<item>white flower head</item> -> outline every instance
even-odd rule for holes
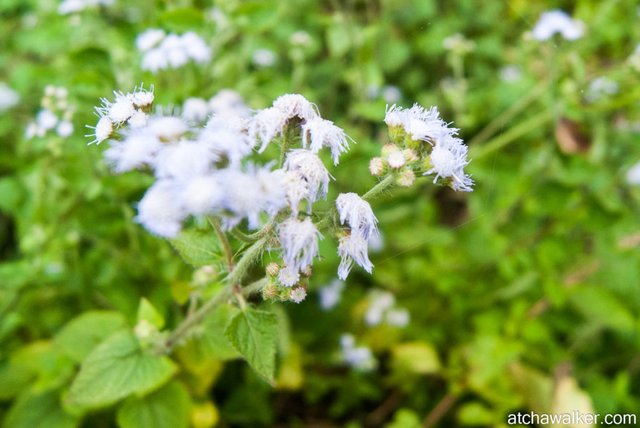
[[[243,159],[251,153],[251,146],[246,135],[234,129],[226,128],[217,122],[210,121],[205,129],[200,132],[198,140],[209,146],[212,151],[221,159],[226,160],[230,166],[238,167]]]
[[[318,245],[318,239],[322,237],[320,233],[309,217],[303,220],[299,220],[295,218],[289,218],[278,225],[277,231],[282,250],[284,262],[288,268],[299,271],[311,265],[319,250]]]
[[[162,143],[154,136],[143,132],[133,132],[126,137],[123,141],[113,142],[109,149],[104,152],[104,156],[108,163],[116,173],[121,173],[152,164],[156,155],[163,147]]]
[[[369,300],[369,305],[364,317],[366,324],[370,326],[375,326],[381,324],[388,310],[392,308],[395,303],[395,297],[391,292],[375,290],[370,293]]]
[[[72,134],[74,129],[73,124],[69,121],[64,120],[60,122],[56,128],[56,132],[59,136],[64,138],[68,137]]]
[[[287,155],[284,167],[287,171],[293,171],[298,172],[303,179],[308,183],[309,187],[310,197],[312,202],[325,197],[328,191],[329,182],[331,177],[328,171],[318,156],[309,150],[303,149],[295,149],[290,151]]]
[[[252,56],[252,61],[256,66],[265,68],[273,66],[275,64],[277,57],[276,53],[271,50],[262,48],[255,51]]]
[[[190,214],[199,215],[211,214],[219,211],[223,203],[224,193],[222,188],[215,176],[210,174],[192,177],[185,182],[182,194],[182,201],[185,208]]]
[[[181,223],[187,216],[187,212],[180,203],[179,191],[180,187],[175,182],[168,180],[162,180],[157,182],[149,188],[138,205],[138,213],[136,220],[152,233],[159,236],[169,238],[174,237],[181,231]]]
[[[279,282],[283,285],[287,287],[292,287],[298,283],[300,279],[300,274],[298,270],[292,267],[286,266],[279,270],[278,277]]]
[[[148,120],[149,116],[144,112],[140,110],[136,110],[131,116],[126,123],[132,128],[143,128],[148,124]]]
[[[131,95],[131,99],[134,107],[139,108],[146,108],[152,105],[154,100],[153,84],[149,90],[144,90],[141,84],[140,88],[135,88],[133,93]]]
[[[309,201],[308,206],[310,212],[311,203],[312,203],[310,190],[309,187],[309,183],[296,171],[288,171],[286,174],[286,195],[289,206],[294,216],[297,216],[299,212],[299,205],[301,201],[305,199]]]
[[[369,170],[372,175],[377,177],[382,175],[384,171],[385,166],[385,162],[382,158],[378,157],[375,157],[370,160],[369,166]]]
[[[317,108],[303,96],[299,94],[286,94],[277,98],[273,103],[273,107],[281,112],[289,119],[297,117],[303,120],[310,120],[318,116]]]
[[[183,137],[189,130],[189,128],[185,122],[180,117],[166,116],[156,116],[151,118],[146,129],[162,141],[167,142],[176,141]]]
[[[210,61],[212,54],[212,50],[200,36],[193,32],[186,32],[181,37],[181,43],[189,57],[194,61],[198,63],[205,63]]]
[[[290,291],[289,296],[290,300],[294,302],[295,303],[301,303],[306,297],[307,293],[305,288],[303,287],[296,287]]]
[[[366,240],[378,233],[377,226],[377,220],[371,208],[370,204],[355,193],[341,193],[336,200],[336,206],[338,211],[341,224],[347,224],[350,228],[352,234],[357,234],[361,236]]]
[[[394,150],[396,151],[392,151],[388,154],[386,159],[389,166],[392,168],[396,169],[400,168],[405,165],[406,161],[404,153],[400,150]]]
[[[395,309],[388,310],[385,315],[385,322],[390,325],[396,327],[405,327],[409,324],[410,320],[410,315],[409,311],[403,308],[393,308]]]
[[[556,9],[542,13],[532,32],[533,38],[539,41],[543,41],[551,39],[555,34],[559,34],[567,40],[576,40],[582,37],[585,30],[584,24],[581,20],[572,19],[566,12]]]
[[[211,171],[217,157],[210,149],[207,145],[201,143],[188,140],[183,140],[178,142],[167,145],[159,152],[154,162],[154,167],[155,173],[158,178],[167,178],[186,179],[201,175],[205,175]]]
[[[440,178],[451,179],[451,187],[457,191],[472,191],[473,180],[464,172],[463,168],[469,163],[467,159],[467,148],[459,138],[451,137],[439,141],[433,148],[430,157],[432,168],[425,173],[425,175],[431,174],[435,174],[434,183]]]
[[[345,152],[349,149],[348,138],[343,129],[339,128],[331,121],[323,119],[318,116],[305,121],[302,125],[302,141],[304,149],[308,147],[312,152],[317,153],[323,147],[327,147],[330,149],[334,165],[338,164],[341,153]]]
[[[118,124],[122,124],[128,120],[136,111],[131,94],[126,94],[115,92],[115,100],[112,104],[107,102],[107,107],[106,114],[113,123]]]
[[[205,99],[194,97],[186,99],[183,105],[182,112],[182,116],[188,121],[194,123],[199,123],[205,121],[210,114],[208,102]]]
[[[405,122],[405,118],[406,114],[404,109],[394,104],[390,107],[387,105],[385,109],[385,117],[384,121],[388,126],[393,127],[399,127],[404,126]]]
[[[368,258],[368,246],[367,241],[361,234],[353,233],[341,237],[339,241],[338,254],[341,258],[341,261],[338,268],[338,279],[345,280],[349,274],[352,268],[354,262],[360,266],[369,273],[371,273],[374,266]]]
[[[329,284],[319,289],[320,304],[321,308],[325,310],[329,310],[335,307],[339,302],[341,298],[345,286],[344,282],[336,279]]]
[[[249,135],[256,146],[258,141],[262,144],[258,150],[259,154],[264,151],[273,138],[278,135],[282,135],[285,126],[289,118],[286,112],[276,108],[272,107],[260,110],[251,118],[249,126]]]
[[[104,116],[99,119],[95,127],[93,127],[94,133],[86,136],[94,136],[94,140],[93,140],[88,144],[98,144],[103,141],[111,137],[114,131],[114,126],[112,122],[108,117]]]
[[[36,116],[36,123],[38,127],[46,132],[47,131],[54,128],[58,123],[58,118],[55,113],[50,110],[45,108],[39,111]]]
[[[152,28],[146,30],[142,33],[139,34],[136,38],[136,46],[139,51],[147,51],[159,44],[163,40],[166,35],[165,30]]]

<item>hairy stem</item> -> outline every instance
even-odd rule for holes
[[[395,180],[395,176],[392,174],[385,176],[385,178],[379,182],[362,196],[362,199],[366,200],[370,200],[374,199],[382,194],[386,190],[394,184]]]
[[[226,259],[227,267],[229,272],[233,271],[234,267],[233,255],[233,251],[228,240],[226,234],[222,230],[219,222],[216,218],[209,217],[208,220],[221,242],[222,243]]]
[[[280,155],[278,164],[278,168],[282,168],[286,159],[286,155],[291,141],[290,130],[291,127],[288,123],[284,128],[282,135],[282,141]]]

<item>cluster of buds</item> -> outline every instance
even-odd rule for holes
[[[370,163],[369,168],[372,175],[379,176],[389,173],[393,174],[398,185],[407,187],[413,184],[416,174],[427,175],[434,175],[434,183],[438,182],[448,186],[457,191],[472,191],[473,181],[464,171],[464,167],[469,163],[467,159],[468,148],[461,139],[457,137],[458,129],[450,127],[447,123],[442,120],[436,107],[426,109],[416,104],[412,108],[406,109],[394,105],[386,110],[385,122],[388,126],[391,143],[383,146],[380,157],[373,158]]]
[[[264,300],[281,301],[291,301],[295,303],[300,303],[306,298],[307,294],[308,279],[311,275],[311,267],[306,268],[300,273],[300,277],[296,278],[295,286],[285,286],[280,279],[280,275],[283,269],[278,263],[272,262],[266,266],[265,272],[268,282],[262,289],[262,296]]]
[[[49,131],[53,131],[59,136],[63,138],[69,137],[73,132],[74,128],[71,121],[75,112],[75,108],[69,103],[68,96],[68,90],[63,87],[59,87],[48,85],[45,89],[44,95],[41,101],[41,109],[37,114],[34,121],[27,126],[26,133],[26,138],[31,139],[38,137],[44,137]]]

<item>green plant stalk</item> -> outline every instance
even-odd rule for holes
[[[228,270],[230,273],[234,268],[233,251],[228,240],[226,234],[222,230],[219,222],[216,218],[209,217],[208,220],[222,244],[226,259]]]
[[[278,165],[279,168],[282,168],[284,164],[286,159],[286,155],[291,142],[290,133],[291,127],[288,123],[284,128],[282,135],[282,141],[281,148]]]
[[[372,200],[376,198],[389,188],[395,183],[396,178],[394,174],[388,174],[384,179],[379,182],[362,196],[362,199],[367,200]]]

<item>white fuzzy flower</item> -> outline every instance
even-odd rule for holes
[[[442,120],[436,106],[427,109],[415,103],[410,109],[404,109],[395,105],[388,107],[386,111],[385,122],[389,126],[401,126],[410,137],[414,140],[422,140],[432,143],[438,139],[443,137],[456,135],[458,131],[456,128],[451,128]]]
[[[128,120],[127,123],[131,128],[140,128],[145,127],[148,123],[148,115],[142,111],[140,110],[136,110],[131,116]]]
[[[206,120],[210,113],[209,108],[207,101],[201,98],[192,97],[185,100],[182,110],[182,115],[187,121],[194,122],[198,123]]]
[[[158,154],[154,162],[154,167],[155,173],[158,178],[167,178],[186,179],[206,174],[211,171],[213,165],[217,158],[207,145],[201,143],[188,140],[184,140],[166,146]]]
[[[186,123],[180,117],[164,116],[157,116],[150,119],[146,129],[162,141],[166,142],[177,141],[186,134],[189,129]]]
[[[253,64],[259,67],[270,67],[274,65],[277,58],[276,53],[271,50],[267,49],[259,49],[254,52],[252,56],[252,60]]]
[[[17,105],[20,99],[19,94],[16,92],[3,82],[0,82],[0,113],[5,111]]]
[[[47,109],[41,109],[36,116],[36,123],[38,127],[46,132],[47,131],[54,128],[58,123],[58,117],[51,111]]]
[[[302,125],[302,141],[304,149],[308,147],[312,152],[317,153],[323,147],[327,147],[330,149],[334,165],[339,164],[339,157],[341,153],[346,152],[349,148],[347,137],[343,129],[339,128],[331,122],[318,116],[305,121]]]
[[[241,95],[236,91],[229,89],[224,89],[219,91],[216,95],[211,98],[208,102],[211,113],[221,116],[238,116],[244,118],[248,117],[250,114],[250,110],[245,103]]]
[[[225,124],[210,120],[206,128],[202,130],[198,136],[198,140],[209,147],[221,160],[225,160],[231,166],[237,167],[244,158],[251,153],[251,146],[246,135],[238,131],[224,127]]]
[[[319,289],[320,304],[321,308],[325,310],[329,310],[336,306],[339,302],[341,298],[343,291],[345,287],[345,282],[338,280],[333,280],[331,283]]]
[[[113,123],[111,121],[108,117],[104,116],[99,119],[98,122],[94,128],[94,133],[88,136],[94,135],[94,139],[88,144],[98,144],[106,139],[110,138],[113,133],[114,129]]]
[[[359,234],[349,234],[340,238],[338,249],[338,255],[342,258],[338,268],[338,279],[345,280],[352,268],[354,262],[360,266],[369,273],[372,273],[373,265],[368,257],[368,249],[367,240]]]
[[[289,206],[294,216],[297,216],[299,212],[299,205],[301,201],[305,199],[309,201],[308,205],[309,211],[312,203],[308,182],[296,171],[288,171],[286,174],[286,195]]]
[[[190,178],[184,183],[184,187],[182,193],[182,201],[185,208],[190,214],[199,215],[211,214],[217,212],[220,208],[223,202],[224,194],[222,187],[214,175],[204,175]]]
[[[357,234],[361,236],[366,240],[378,233],[377,228],[377,220],[371,208],[370,204],[355,193],[341,193],[336,200],[336,206],[338,211],[341,224],[346,224],[350,227],[352,235]]]
[[[283,254],[283,259],[287,267],[299,271],[311,265],[319,250],[318,245],[318,239],[322,237],[320,233],[309,217],[303,220],[299,220],[295,218],[289,218],[278,225],[277,231]]]
[[[451,187],[457,191],[472,191],[473,180],[464,172],[463,168],[469,163],[467,159],[467,148],[459,138],[451,137],[439,141],[433,148],[430,157],[432,168],[425,173],[425,175],[431,174],[435,174],[434,183],[440,178],[451,179]]]
[[[385,165],[385,163],[383,159],[379,157],[375,157],[370,160],[369,166],[369,170],[372,175],[377,177],[382,175],[384,171]]]
[[[73,132],[74,128],[72,123],[68,121],[61,121],[56,128],[56,133],[61,137],[65,138],[70,136]]]
[[[390,107],[387,105],[385,109],[385,117],[384,121],[388,126],[393,127],[400,127],[404,126],[405,120],[406,115],[404,109],[394,104]]]
[[[301,303],[306,297],[307,293],[305,288],[301,287],[297,287],[297,288],[292,289],[289,294],[289,299],[295,303]]]
[[[289,118],[287,114],[281,110],[273,107],[270,108],[259,110],[252,118],[249,125],[249,134],[254,142],[254,147],[259,141],[261,144],[258,150],[259,153],[263,152],[274,137],[278,135],[282,135],[285,126]]]
[[[392,168],[396,169],[400,168],[405,165],[406,161],[405,156],[403,152],[399,150],[395,150],[388,154],[387,159],[388,165]]]
[[[138,205],[138,213],[136,220],[152,233],[162,237],[171,238],[176,236],[181,229],[181,223],[187,217],[187,212],[180,203],[179,188],[173,181],[163,180],[157,182],[149,188]]]
[[[556,9],[542,13],[532,32],[533,38],[539,41],[543,41],[548,40],[556,34],[560,34],[564,38],[568,40],[575,40],[582,37],[585,29],[583,21],[573,19],[564,11]]]
[[[125,122],[134,114],[136,110],[133,104],[132,97],[128,94],[118,93],[114,92],[115,96],[115,101],[112,103],[106,102],[106,114],[113,123],[117,124],[121,124]]]
[[[291,287],[297,284],[300,279],[300,275],[298,270],[292,267],[286,266],[279,270],[278,278],[279,282],[283,285],[287,287]]]
[[[151,28],[146,30],[142,33],[137,36],[135,41],[137,49],[140,51],[147,51],[159,44],[163,40],[166,35],[165,30]]]
[[[299,94],[286,94],[277,98],[273,103],[273,107],[280,111],[285,115],[287,119],[291,119],[297,117],[303,120],[310,120],[318,116],[317,108],[303,96]]]
[[[113,142],[109,149],[106,150],[104,154],[105,158],[112,168],[117,173],[121,173],[152,164],[157,153],[162,149],[163,145],[158,139],[148,133],[138,132],[134,132],[127,136],[124,141]]]
[[[306,180],[309,186],[310,197],[310,201],[313,202],[321,198],[325,198],[328,191],[329,181],[331,177],[328,171],[318,156],[309,150],[301,149],[295,149],[290,151],[287,155],[284,167],[287,171],[293,171],[298,172],[303,179]]]
[[[138,89],[137,87],[131,95],[132,102],[136,108],[145,108],[151,106],[154,100],[153,86],[151,86],[150,90],[144,90],[142,86]]]
[[[182,45],[191,59],[198,63],[205,63],[211,60],[212,53],[211,49],[200,36],[193,32],[187,32],[182,35],[181,40]]]

